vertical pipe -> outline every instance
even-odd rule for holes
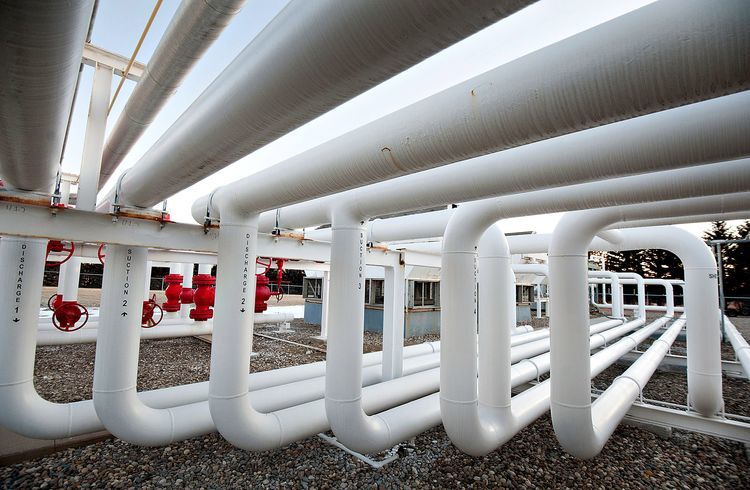
[[[213,268],[212,264],[199,264],[198,269],[198,274],[211,274]]]
[[[383,381],[402,376],[403,370],[404,311],[404,298],[405,268],[403,264],[399,264],[393,267],[385,267],[384,302],[383,333]]]
[[[323,340],[327,340],[328,330],[328,322],[329,300],[330,272],[324,270],[321,287],[321,330],[319,338]]]
[[[99,187],[99,179],[107,117],[107,109],[110,97],[112,78],[112,69],[101,65],[97,63],[95,69],[86,130],[85,135],[76,206],[79,209],[93,211],[96,206],[96,198]]]
[[[190,263],[185,263],[187,264],[183,264],[182,271],[183,279],[182,288],[192,288],[192,282],[193,276],[194,264]],[[181,318],[189,318],[189,313],[192,307],[192,304],[185,304],[181,304],[180,315]]]

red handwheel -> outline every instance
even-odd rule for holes
[[[97,254],[98,259],[102,265],[104,265],[105,253],[104,255],[103,250],[105,246],[105,244],[102,244],[98,247]]]
[[[73,242],[70,242],[70,246],[66,248],[62,241],[56,240],[49,240],[47,245],[46,254],[45,265],[48,267],[58,267],[69,260],[73,255],[75,250],[75,246]],[[49,261],[48,259],[50,252],[61,253],[66,252],[68,254],[63,260],[59,261]]]
[[[155,294],[152,298],[143,302],[142,319],[142,328],[152,328],[159,324],[162,320],[164,315],[162,307],[157,304]],[[158,320],[154,320],[155,314],[158,308]]]
[[[60,307],[55,310],[52,319],[53,325],[59,330],[66,332],[72,332],[83,328],[89,320],[89,313],[86,307],[75,301],[63,301]],[[82,318],[84,319],[80,325],[76,325]]]

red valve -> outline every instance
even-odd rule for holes
[[[194,291],[193,287],[183,287],[179,298],[182,305],[188,305],[193,303]]]
[[[62,301],[61,305],[55,309],[52,319],[53,325],[59,330],[66,332],[72,332],[80,329],[89,321],[89,313],[86,307],[80,304],[76,301]],[[79,325],[75,325],[83,318],[83,322]]]
[[[142,328],[153,328],[161,322],[163,318],[163,309],[157,304],[155,294],[149,299],[143,301],[142,318]],[[157,308],[159,313],[158,320],[154,320],[154,315]]]
[[[49,309],[53,311],[59,308],[62,304],[63,300],[63,296],[60,294],[53,294],[48,300],[47,304]]]
[[[215,288],[216,278],[208,274],[201,274],[193,276],[193,283],[197,288],[194,293],[193,298],[196,307],[190,310],[189,317],[197,321],[205,321],[213,317],[213,310],[210,308],[214,305],[215,295]]]
[[[62,241],[56,240],[49,240],[47,245],[46,254],[46,267],[58,267],[69,260],[73,256],[75,249],[74,243],[70,242],[70,247],[66,248]],[[66,252],[67,256],[63,260],[59,261],[49,261],[48,259],[51,252],[59,253]]]
[[[267,302],[272,295],[269,285],[271,281],[263,274],[256,274],[256,287],[255,304],[254,308],[255,313],[262,313],[268,308]]]
[[[181,305],[180,300],[182,289],[183,276],[180,274],[169,274],[164,277],[164,282],[169,285],[165,290],[165,294],[168,300],[162,305],[165,312],[176,312],[180,310]]]
[[[103,250],[106,244],[103,243],[98,247],[97,254],[98,259],[103,266],[104,264],[105,255],[103,251]]]

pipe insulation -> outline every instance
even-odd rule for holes
[[[750,7],[741,0],[722,2],[666,0],[649,5],[523,57],[425,99],[260,172],[219,189],[213,194],[211,216],[216,216],[217,201],[228,200],[242,213],[263,211],[462,160],[742,90],[750,86]],[[699,161],[711,160],[701,146],[711,144],[698,132],[698,143],[685,142]],[[202,223],[208,204],[207,195],[196,203],[198,218]],[[468,173],[461,178],[483,187],[483,177]],[[272,191],[282,175],[286,191],[283,195]],[[697,126],[697,120],[678,122],[681,128]],[[729,134],[745,139],[746,134],[729,127]],[[588,174],[600,174],[597,159]],[[534,172],[533,179],[544,181],[545,173]],[[564,169],[550,173],[559,181]],[[419,188],[430,189],[424,182],[414,180]],[[625,156],[645,146],[639,142]],[[585,167],[578,158],[574,169]],[[288,175],[295,175],[294,185],[290,185]],[[570,175],[566,183],[575,182],[575,175]],[[565,153],[550,153],[558,159]],[[283,211],[281,221],[287,226]]]
[[[172,94],[176,92],[184,79],[193,67],[242,7],[246,0],[186,0],[181,3],[150,59],[142,76],[135,87],[109,135],[103,152],[98,189],[101,189],[141,136],[145,132]]]
[[[343,203],[355,207],[366,217],[387,215],[399,211],[428,209],[436,206],[583,182],[729,160],[750,155],[750,143],[746,136],[750,131],[750,120],[745,116],[750,110],[750,93],[744,92],[611,124],[475,158],[443,167],[280,209],[278,217],[280,227],[297,228],[330,222],[330,209]],[[428,222],[445,223],[451,211],[421,213],[422,223],[412,227],[415,237],[433,237],[425,228]],[[276,211],[261,214],[260,231],[271,232],[277,220]],[[193,218],[203,224],[207,201],[200,198],[192,207]],[[372,223],[370,241],[383,241],[383,227],[377,220]],[[407,216],[382,221],[403,220],[403,231],[413,224]],[[220,211],[213,207],[210,215],[215,216]],[[326,235],[310,235],[324,240]],[[394,239],[402,239],[403,235],[396,234]]]
[[[259,148],[422,60],[530,4],[533,0],[449,0],[445,1],[417,0],[407,2],[358,0],[343,2],[332,0],[307,1],[297,0],[287,5],[214,81],[121,180],[121,195],[126,204],[149,207],[212,174]]]
[[[30,0],[21,2],[0,2],[0,64],[3,68],[3,81],[0,85],[0,176],[12,187],[27,191],[51,192],[59,166],[68,118],[72,107],[83,49],[94,7],[94,0],[71,0],[63,2],[51,2],[43,0]]]

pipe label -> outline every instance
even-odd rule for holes
[[[364,264],[364,260],[365,240],[364,231],[360,228],[359,239],[359,253],[358,276],[358,283],[357,285],[359,291],[363,289]]]
[[[122,317],[127,317],[128,314],[126,310],[128,306],[128,300],[130,281],[130,276],[132,261],[132,249],[128,247],[125,262],[125,271],[123,289],[123,294],[122,305],[123,310],[121,314]]]
[[[13,310],[14,318],[12,319],[13,323],[19,323],[20,306],[23,293],[25,259],[27,244],[25,243],[21,243],[18,264],[16,280],[15,297],[15,305]]]
[[[249,243],[251,236],[249,233],[246,233],[245,239],[243,265],[243,276],[241,293],[240,300],[240,313],[242,314],[246,313],[247,309],[246,307],[247,303],[247,287],[248,283],[250,262],[249,252],[250,250]]]

